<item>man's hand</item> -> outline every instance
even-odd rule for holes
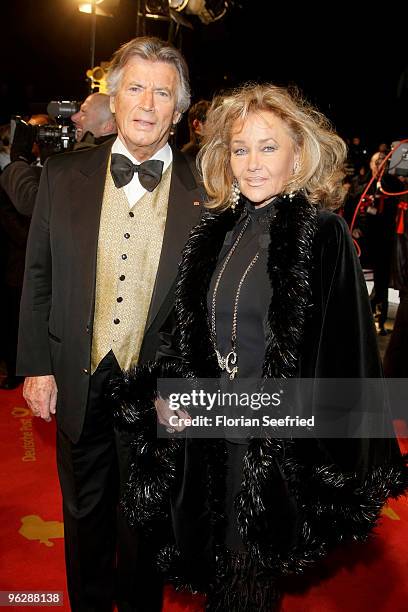
[[[179,418],[189,418],[189,414],[180,409],[176,410],[172,410],[169,406],[169,402],[159,397],[156,399],[155,404],[158,420],[160,424],[164,425],[169,433],[176,431],[180,432],[184,430],[186,426],[184,425],[172,425],[169,421],[170,417],[175,416]]]
[[[358,228],[354,228],[352,232],[352,236],[357,239],[362,238],[360,237],[364,235],[363,234],[362,230]]]
[[[10,151],[10,157],[11,161],[24,161],[30,164],[35,161],[36,158],[32,152],[34,141],[34,136],[35,132],[33,126],[21,121],[16,124],[13,140]]]
[[[51,414],[56,414],[57,386],[53,375],[43,375],[45,376],[26,377],[25,379],[23,391],[23,396],[32,412],[34,416],[40,417],[49,423],[51,420]]]

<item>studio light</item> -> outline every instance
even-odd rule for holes
[[[169,0],[146,0],[145,5],[146,17],[151,18],[162,18],[169,19]]]
[[[120,0],[93,0],[90,2],[82,2],[77,0],[78,10],[82,13],[90,14],[90,23],[91,27],[90,34],[90,70],[92,71],[95,67],[96,32],[97,18],[98,16],[107,17],[114,17],[109,11],[117,7]],[[103,2],[106,10],[99,7]],[[93,82],[91,77],[90,82]]]
[[[90,14],[92,14],[92,2],[81,2],[80,4],[79,2],[78,10],[83,13]],[[98,6],[97,5],[102,3],[104,1],[102,0],[95,0],[95,11],[96,15],[113,17],[111,15]]]
[[[229,9],[233,7],[237,2],[237,0],[138,0],[138,23],[140,18],[166,21],[170,23],[170,30],[175,27],[176,36],[181,26],[193,29],[193,23],[186,16],[191,15],[197,17],[204,25],[208,25],[223,18]],[[137,26],[137,34],[141,30]]]
[[[180,12],[184,10],[189,14],[195,15],[206,25],[207,25],[224,17],[229,7],[233,4],[233,0],[169,0],[170,9]]]
[[[95,13],[97,16],[108,17],[112,17],[114,16],[110,11],[118,6],[120,0],[94,0],[95,8]],[[78,2],[78,9],[81,13],[92,14],[92,2]],[[104,4],[104,9],[99,5]]]
[[[185,8],[190,0],[169,0],[169,4],[170,8],[179,12],[185,9]]]

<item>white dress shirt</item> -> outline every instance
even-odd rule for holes
[[[139,180],[139,176],[136,171],[131,181],[123,187],[130,208],[148,191],[142,186]],[[164,162],[163,169],[163,174],[172,162],[173,157],[171,148],[167,142],[162,148],[153,155],[150,159],[160,160]],[[137,164],[142,163],[136,159],[127,149],[118,136],[112,146],[111,154],[116,153],[124,155],[130,159],[132,163]]]

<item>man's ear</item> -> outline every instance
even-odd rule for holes
[[[110,96],[110,104],[109,102],[111,112],[114,114],[115,112],[115,98],[114,96]]]
[[[177,124],[180,120],[182,115],[179,111],[174,111],[173,118],[173,125]]]

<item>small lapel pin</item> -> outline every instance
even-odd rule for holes
[[[198,206],[200,205],[200,201],[195,200],[194,202],[193,200],[193,204],[194,206]]]

